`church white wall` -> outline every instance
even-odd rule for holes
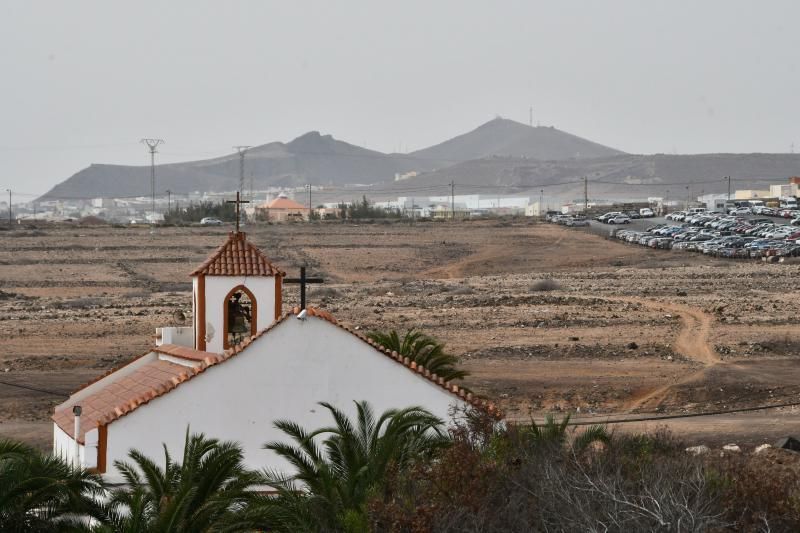
[[[159,346],[163,344],[171,344],[194,348],[195,336],[194,328],[190,326],[178,326],[176,327],[164,327],[156,328],[156,346]]]
[[[53,455],[59,457],[70,464],[74,463],[75,451],[75,442],[71,436],[62,430],[59,426],[54,423],[54,438]],[[82,466],[88,468],[97,466],[97,458],[96,454],[97,448],[96,444],[98,431],[95,428],[93,435],[87,435],[87,440],[95,446],[90,446],[89,455],[87,458],[87,451],[85,446],[79,444],[79,457]]]
[[[451,405],[463,404],[458,398],[377,351],[349,333],[321,319],[310,317],[303,322],[291,317],[248,347],[246,351],[215,367],[108,425],[107,461],[109,481],[119,481],[119,473],[112,467],[115,459],[126,459],[129,448],[136,448],[153,458],[163,462],[162,442],[166,442],[173,456],[179,457],[187,428],[219,439],[239,441],[244,447],[246,464],[253,469],[266,467],[288,469],[289,465],[261,447],[264,443],[275,440],[286,441],[285,435],[272,427],[273,420],[285,418],[293,420],[310,429],[332,424],[331,416],[316,402],[327,401],[353,415],[355,411],[352,400],[368,400],[378,415],[385,409],[421,405],[448,422]]]
[[[273,322],[275,318],[275,277],[266,277],[205,276],[206,327],[206,351],[218,353],[223,352],[224,311],[225,297],[234,287],[242,285],[248,288],[254,295],[257,301],[257,330],[263,329]]]

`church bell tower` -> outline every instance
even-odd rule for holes
[[[237,229],[229,234],[227,241],[210,256],[207,260],[191,273],[193,280],[193,303],[195,347],[198,350],[221,353],[266,327],[282,314],[281,290],[284,273],[274,266],[260,250],[246,239],[246,234]]]

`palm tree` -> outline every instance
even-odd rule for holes
[[[540,447],[563,447],[567,440],[567,430],[571,416],[567,414],[559,423],[552,414],[546,414],[545,423],[540,425],[531,419],[531,425],[522,432],[524,437],[528,440],[533,448]],[[573,449],[580,452],[596,441],[606,444],[610,443],[610,435],[603,425],[592,425],[575,437],[571,444]]]
[[[290,474],[273,471],[265,471],[266,483],[278,491],[278,497],[267,501],[265,530],[274,531],[364,531],[368,529],[366,506],[368,499],[383,489],[389,469],[402,472],[419,459],[429,456],[450,442],[443,430],[442,421],[421,407],[388,410],[376,418],[368,402],[356,402],[356,418],[352,421],[340,410],[330,404],[319,403],[331,413],[336,424],[309,432],[294,422],[287,420],[276,421],[274,425],[293,439],[293,444],[274,441],[265,444],[264,448],[273,451],[293,466],[296,472]]]
[[[177,532],[238,531],[255,529],[251,507],[262,498],[251,489],[261,482],[261,475],[244,468],[242,449],[238,444],[206,438],[203,434],[190,435],[187,428],[182,464],[175,461],[164,444],[164,468],[137,450],[128,452],[132,462],[115,461],[115,465],[125,480],[127,486],[112,491],[110,500],[101,524],[94,529],[98,532]]]
[[[455,367],[458,361],[457,357],[444,353],[445,345],[413,328],[406,332],[402,339],[394,329],[387,333],[377,332],[368,333],[368,337],[377,343],[406,357],[448,381],[464,378],[469,375],[467,371],[459,370]]]
[[[79,528],[78,514],[95,515],[98,507],[94,500],[104,492],[100,477],[83,469],[76,468],[59,458],[44,454],[27,445],[7,439],[0,439],[0,531],[11,532],[63,531]]]

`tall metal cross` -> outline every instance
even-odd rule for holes
[[[301,301],[300,306],[301,310],[306,309],[306,284],[319,284],[324,283],[324,279],[317,277],[306,277],[306,267],[300,267],[300,278],[288,278],[284,279],[284,283],[295,284],[300,284],[300,291]]]
[[[232,203],[237,204],[235,208],[236,212],[235,233],[239,233],[240,215],[240,205],[246,203],[251,203],[248,201],[240,199],[240,193],[241,192],[237,191],[236,196],[236,200],[229,200],[225,203]]]

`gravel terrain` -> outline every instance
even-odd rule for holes
[[[471,374],[466,383],[474,392],[496,399],[511,418],[524,419],[553,411],[600,417],[624,413],[689,413],[790,401],[800,392],[800,368],[797,364],[800,266],[731,261],[624,245],[580,228],[572,229],[520,219],[441,223],[314,224],[249,226],[248,237],[291,276],[304,263],[327,283],[309,288],[309,302],[332,312],[338,319],[366,331],[416,327],[444,341]],[[51,439],[49,416],[65,394],[99,374],[143,352],[154,342],[155,327],[191,320],[190,271],[225,240],[227,228],[160,228],[152,236],[147,228],[59,227],[19,229],[0,233],[0,332],[6,340],[0,348],[0,381],[53,392],[45,393],[0,384],[0,434],[14,435],[47,448]],[[283,289],[286,308],[298,302],[297,286]],[[745,433],[756,424],[725,425],[730,434]],[[781,423],[800,427],[797,418],[788,413]]]

